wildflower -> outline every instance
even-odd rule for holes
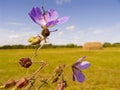
[[[29,16],[33,19],[32,20],[43,28],[48,28],[53,26],[57,24],[60,24],[65,22],[70,18],[66,16],[59,19],[58,18],[59,16],[57,12],[53,9],[51,9],[47,11],[46,12],[42,6],[43,13],[39,7],[33,7],[30,13],[29,12]]]
[[[41,9],[38,7],[33,7],[29,14],[29,15],[34,22],[41,26],[42,29],[43,27],[42,34],[45,38],[49,36],[50,34],[50,32],[48,28],[50,27],[54,27],[52,26],[66,22],[69,18],[68,16],[63,17],[58,19],[59,15],[60,14],[56,13],[58,12],[53,9],[51,9],[47,11],[46,12],[42,6],[42,12]]]
[[[82,70],[87,69],[90,65],[91,64],[87,61],[81,61],[85,58],[87,57],[85,56],[81,58],[77,61],[77,62],[72,65],[72,69],[73,73],[72,78],[74,82],[77,78],[78,83],[79,82],[83,82],[85,79],[85,77],[83,73],[82,74]]]
[[[32,62],[30,58],[21,58],[19,61],[19,63],[22,67],[27,68],[29,68],[32,64]]]

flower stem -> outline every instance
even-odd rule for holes
[[[41,69],[43,69],[43,67],[47,65],[46,63],[42,62],[42,66],[39,67],[28,79],[30,83],[28,87],[25,88],[25,90],[31,90],[32,87],[34,87],[34,83],[36,82],[36,78],[38,78],[39,74],[38,74]]]
[[[29,79],[35,78],[33,79],[37,78],[38,74],[41,69],[43,69],[43,66],[44,68],[47,64],[43,62],[42,64],[43,65],[39,67],[28,79],[31,80]]]
[[[46,44],[44,43],[42,44],[37,48],[36,49],[32,57],[32,61],[34,58],[35,57],[38,55],[38,51]]]

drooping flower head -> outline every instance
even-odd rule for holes
[[[43,28],[48,28],[53,26],[57,24],[60,24],[65,22],[70,18],[67,16],[61,18],[57,18],[59,17],[59,14],[57,13],[58,12],[53,9],[50,9],[47,11],[46,12],[42,6],[42,10],[38,7],[33,7],[30,13],[29,14],[29,15],[33,21],[39,25]]]
[[[38,7],[33,7],[29,14],[29,15],[34,22],[41,26],[41,28],[43,28],[42,32],[41,33],[44,37],[45,38],[49,36],[50,34],[50,32],[48,28],[53,27],[55,25],[60,24],[65,22],[70,18],[67,16],[61,18],[57,18],[59,17],[59,14],[57,13],[58,12],[53,9],[50,9],[46,11],[45,11],[43,7],[42,6],[42,10]]]
[[[77,79],[78,82],[83,82],[85,80],[85,76],[82,72],[82,70],[87,69],[90,65],[91,64],[87,61],[81,61],[85,58],[87,57],[85,56],[81,58],[75,62],[72,66],[73,75],[72,76],[73,81],[75,81]]]

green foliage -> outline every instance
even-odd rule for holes
[[[106,41],[103,45],[103,47],[111,47],[112,46],[111,43],[107,42]]]
[[[3,45],[5,46],[1,46],[0,49],[34,49],[37,45]],[[43,48],[73,48],[80,47],[82,46],[78,46],[74,44],[60,45],[55,45],[49,44],[45,44]],[[38,45],[38,46],[39,46],[40,45]]]
[[[120,67],[120,48],[116,48],[110,47],[112,48],[103,48],[103,50],[98,51],[94,50],[90,51],[89,50],[85,50],[85,51],[80,48],[63,48],[41,49],[38,54],[38,58],[37,56],[33,61],[35,62],[39,62],[43,60],[49,64],[46,67],[40,71],[40,75],[44,77],[46,77],[50,76],[54,69],[59,65],[66,64],[65,72],[64,73],[65,77],[64,77],[68,82],[68,87],[64,90],[119,90],[120,88],[120,71],[119,73]],[[32,73],[38,68],[40,64],[38,63],[33,63],[33,65],[29,68],[28,73],[27,75],[26,74],[26,69],[22,68],[18,63],[19,59],[22,57],[28,57],[33,55],[33,49],[7,49],[5,50],[1,49],[0,52],[0,85],[9,79],[17,79],[17,80],[22,77],[25,76],[28,76]],[[71,78],[72,71],[71,69],[71,65],[78,59],[85,55],[87,56],[86,60],[90,62],[91,64],[90,68],[86,70],[83,71],[86,77],[86,79],[84,83],[73,82]],[[42,90],[56,90],[56,84],[52,85],[54,86],[47,86],[47,85],[44,87],[40,89]],[[35,90],[35,88],[31,89],[34,90]],[[40,83],[36,84],[39,85],[39,84]]]
[[[114,43],[112,44],[108,42],[105,42],[103,45],[103,47],[120,47],[120,42]]]
[[[67,44],[66,47],[73,48],[78,46],[74,44]]]
[[[120,47],[120,43],[115,43],[111,46],[116,47]]]
[[[36,47],[32,45],[3,45],[5,46],[1,46],[0,49],[30,49],[31,47],[31,49]]]

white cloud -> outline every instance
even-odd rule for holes
[[[17,29],[17,30],[13,28],[11,29],[8,27],[3,27],[5,28],[0,28],[0,34],[1,32],[0,39],[0,46],[5,45],[21,44],[29,44],[27,40],[28,40],[28,38],[37,34],[37,32],[38,32],[40,31],[35,31],[34,29],[27,27],[22,27]]]
[[[56,4],[59,4],[60,5],[64,3],[69,3],[73,0],[56,0]]]
[[[58,34],[59,36],[63,35],[63,32],[59,32]]]
[[[75,30],[75,26],[73,25],[67,27],[64,29],[69,30]]]
[[[93,35],[96,35],[104,33],[110,32],[111,28],[110,29],[107,27],[102,28],[94,27],[88,27],[90,28],[83,29],[80,31],[79,32],[79,33],[84,35],[88,34],[91,35],[89,34]]]
[[[104,28],[100,29],[102,28],[88,28],[88,30],[87,31],[93,34],[99,34],[104,32]]]
[[[94,29],[93,34],[99,34],[103,32],[102,30],[95,30]]]
[[[80,36],[77,36],[73,37],[73,43],[79,45],[80,45],[81,41],[81,37]]]
[[[71,43],[79,45],[89,41],[94,41],[107,42],[105,41],[111,42],[115,42],[120,41],[120,24],[117,24],[112,26],[106,27],[96,27],[84,28],[84,31],[83,29],[79,29],[74,26],[75,25],[72,25],[65,28],[68,30],[75,30],[76,29],[76,31],[76,32],[72,33],[74,32],[64,31],[59,31],[52,34],[51,34],[49,38],[50,42],[50,43],[57,44],[67,44]],[[0,28],[0,34],[1,32],[0,39],[0,45],[5,45],[10,44],[8,45],[17,44],[29,44],[27,40],[28,40],[29,37],[34,36],[40,33],[41,30],[40,30],[35,27],[29,27],[25,26],[27,27],[21,27],[16,30],[17,27],[15,28],[10,29],[9,27]],[[78,29],[78,32],[77,30]]]
[[[14,35],[7,36],[12,39],[17,38],[21,37],[20,36],[16,34],[12,34]]]
[[[4,24],[10,25],[19,26],[23,26],[25,24],[18,22],[14,22],[16,21],[12,22],[7,22]]]

